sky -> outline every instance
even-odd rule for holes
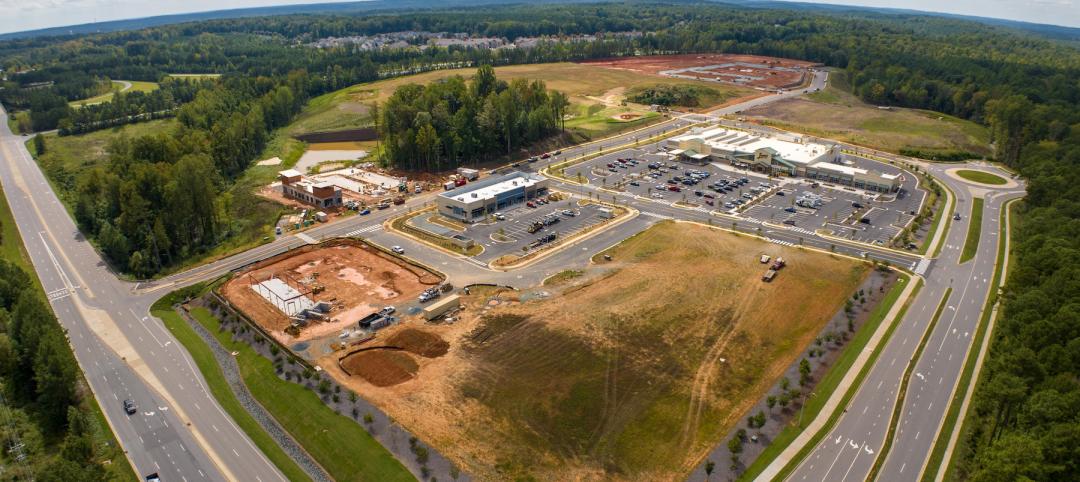
[[[104,0],[0,0],[0,33],[69,25],[170,14],[262,6],[313,3],[327,3],[331,0]],[[828,0],[824,1],[800,0],[805,2],[900,8],[937,12],[981,16],[1076,27],[1080,27],[1080,0]]]

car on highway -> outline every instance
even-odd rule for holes
[[[391,251],[397,254],[404,254],[404,249],[400,246],[394,245],[391,249]]]
[[[953,217],[953,219],[957,221],[961,220],[961,216],[959,213],[955,213]]]
[[[122,404],[123,409],[127,415],[132,415],[137,412],[137,408],[135,402],[131,399],[125,399]]]
[[[157,472],[145,476],[145,482],[161,482],[161,480]]]

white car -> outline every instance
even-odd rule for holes
[[[493,214],[493,216],[496,220],[500,220],[501,221],[506,219],[505,215],[501,213],[497,212]]]
[[[663,199],[664,197],[662,194],[658,193],[652,193],[651,197],[655,199]]]
[[[396,245],[391,248],[391,251],[397,254],[404,254],[405,250],[401,247]]]

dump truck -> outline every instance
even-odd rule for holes
[[[771,282],[776,275],[777,273],[778,272],[774,269],[769,269],[762,277],[762,281],[767,282]]]
[[[460,167],[456,170],[459,176],[466,179],[470,181],[474,181],[479,178],[479,170],[473,169]]]

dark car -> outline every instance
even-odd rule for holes
[[[856,209],[860,209],[864,206],[863,205],[857,202],[853,202],[852,201],[851,206]]]
[[[797,223],[793,220],[789,219],[784,221],[783,224],[788,225],[795,226],[796,224]]]
[[[124,410],[126,414],[131,415],[135,414],[137,412],[137,408],[133,400],[129,399],[125,399],[122,404]]]
[[[871,224],[871,222],[870,218],[864,217],[860,219],[860,223],[867,224]]]
[[[703,192],[699,190],[695,190],[694,193],[697,196],[703,196],[704,194]]]
[[[632,181],[628,184],[631,186],[640,186],[640,183],[636,181]]]
[[[790,213],[795,213],[796,211],[796,209],[792,207],[788,207],[783,210]]]
[[[774,194],[777,196],[785,196],[785,193],[782,191],[778,191]]]

